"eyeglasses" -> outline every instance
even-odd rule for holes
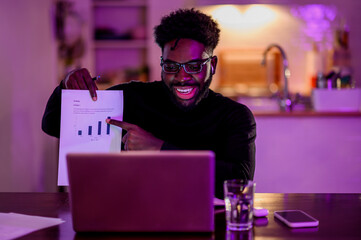
[[[177,74],[182,66],[186,73],[190,74],[194,74],[199,73],[202,71],[203,67],[213,56],[210,57],[204,60],[193,60],[185,63],[171,62],[173,61],[165,62],[163,59],[163,57],[161,57],[161,62],[162,70],[166,73]]]

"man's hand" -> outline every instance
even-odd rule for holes
[[[144,130],[138,126],[136,125],[125,122],[112,119],[107,119],[106,122],[113,125],[120,127],[125,130],[127,131],[122,140],[124,144],[124,149],[127,150],[160,150],[162,145],[165,142],[155,137],[150,133]]]
[[[63,81],[63,87],[66,89],[76,89],[89,90],[91,96],[94,101],[98,100],[97,99],[96,89],[97,91],[98,89],[95,83],[90,75],[88,70],[85,68],[80,69],[74,70],[68,73]]]

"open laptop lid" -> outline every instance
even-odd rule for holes
[[[145,232],[209,232],[214,230],[214,215],[213,206],[214,184],[214,153],[209,151],[129,151],[131,152],[88,154],[67,154],[67,161],[69,180],[69,187],[74,230],[79,232],[90,231]]]

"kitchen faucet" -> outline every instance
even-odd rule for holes
[[[290,98],[288,88],[288,82],[290,75],[290,71],[288,67],[288,62],[286,54],[282,47],[277,44],[270,44],[264,52],[263,55],[263,59],[261,63],[261,64],[265,66],[266,64],[266,57],[268,52],[273,48],[277,48],[280,52],[282,56],[283,62],[284,85],[283,90],[283,94],[280,95],[279,102],[280,107],[281,111],[292,111],[293,103]]]

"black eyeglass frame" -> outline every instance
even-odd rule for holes
[[[211,56],[206,59],[198,60],[192,60],[188,62],[184,63],[180,63],[171,61],[170,63],[175,64],[177,67],[178,65],[178,70],[175,72],[169,72],[164,69],[164,65],[165,63],[163,58],[161,55],[161,61],[160,66],[162,67],[162,71],[169,74],[175,74],[179,72],[182,66],[184,70],[184,71],[189,74],[195,74],[199,73],[203,70],[203,66],[210,60],[215,56]],[[199,71],[194,72],[190,72],[186,69],[186,65],[196,61],[201,62],[200,69]]]

